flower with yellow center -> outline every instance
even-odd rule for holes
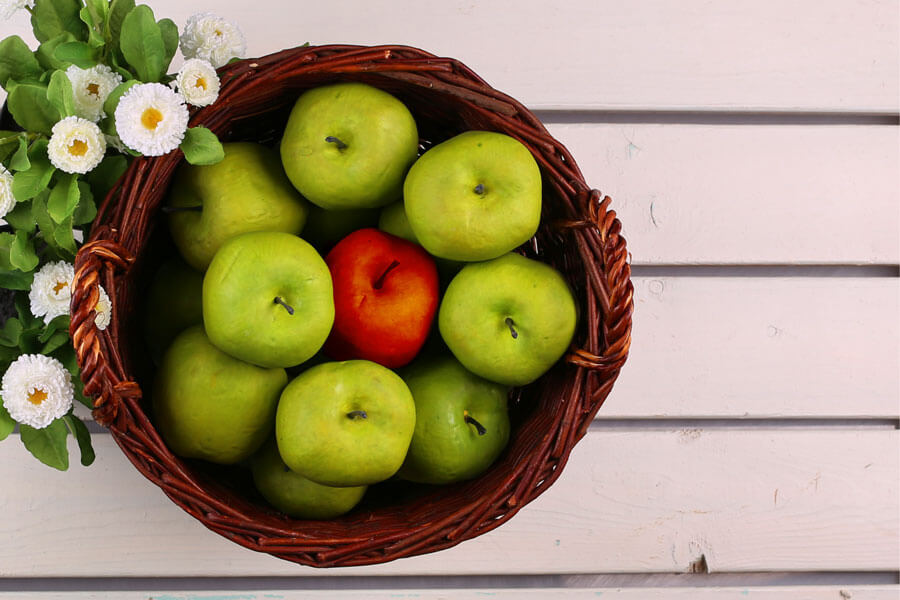
[[[67,68],[66,74],[72,85],[74,102],[76,115],[95,122],[99,121],[105,114],[103,110],[104,103],[111,92],[122,82],[122,78],[119,74],[114,72],[107,66],[102,64],[86,69],[82,69],[74,65]]]
[[[84,174],[96,167],[103,159],[106,149],[106,142],[105,137],[97,125],[91,121],[75,116],[70,116],[59,121],[53,126],[48,146],[48,156],[51,162],[56,168],[68,173]]]
[[[29,293],[30,308],[33,315],[42,317],[47,324],[54,318],[61,315],[69,314],[71,295],[71,283],[74,278],[74,269],[72,264],[63,261],[47,263],[35,273]]]
[[[137,84],[127,90],[120,100],[115,112],[115,125],[121,141],[128,147],[146,156],[161,156],[178,147],[182,141],[187,127],[189,116],[187,107],[181,96],[168,87],[158,83]]]
[[[26,354],[18,357],[9,367],[3,376],[0,391],[4,407],[12,418],[17,422],[39,429],[47,427],[50,423],[68,413],[73,404],[74,388],[70,374],[59,360],[44,355]]]
[[[200,107],[211,105],[218,97],[220,86],[220,80],[214,68],[208,61],[194,58],[186,61],[176,77],[175,84],[179,92],[188,104]]]
[[[186,23],[180,39],[180,46],[185,59],[199,58],[209,62],[215,68],[225,65],[230,59],[243,56],[246,51],[246,43],[242,32],[234,23],[211,13],[200,13],[190,16]]]

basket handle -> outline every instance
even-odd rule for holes
[[[104,331],[100,331],[95,324],[96,313],[94,309],[99,298],[99,288],[102,280],[111,296],[115,296],[115,284],[113,276],[116,272],[127,270],[134,261],[134,257],[121,245],[109,239],[111,232],[101,232],[97,240],[86,244],[77,252],[74,268],[75,274],[72,283],[70,334],[80,367],[85,396],[94,397],[93,416],[98,423],[108,427],[116,417],[122,399],[140,397],[141,391],[137,383],[126,378],[118,348],[118,333],[115,319],[111,320],[110,327]],[[116,305],[113,301],[113,311]]]

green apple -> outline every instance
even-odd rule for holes
[[[306,225],[301,236],[315,247],[323,256],[338,242],[352,232],[361,229],[375,226],[379,216],[380,208],[363,208],[340,210],[327,210],[315,205],[311,205]]]
[[[165,350],[178,333],[190,326],[202,323],[202,288],[203,274],[190,267],[179,258],[173,257],[162,263],[155,274],[147,291],[143,327],[144,335],[152,360],[158,364]]]
[[[467,265],[453,279],[445,292],[439,311],[438,324],[441,335],[450,350],[467,369],[486,379],[507,385],[518,386],[530,383],[547,371],[568,349],[574,334],[577,318],[576,303],[567,283],[560,273],[547,264],[512,253],[491,260]]]
[[[334,306],[331,276],[326,263],[309,243],[294,235],[280,232],[253,232],[239,235],[225,242],[215,256],[204,277],[202,295],[204,325],[212,343],[222,350],[241,360],[265,367],[288,367],[298,365],[315,355],[327,338],[334,320]]]
[[[254,483],[257,489],[270,504],[282,512],[295,518],[306,519],[330,519],[346,513],[359,503],[367,490],[367,486],[343,487],[326,486],[312,481],[290,470],[283,462],[273,439],[262,448],[252,459],[251,470]]]
[[[400,198],[404,178],[409,167],[417,157],[419,140],[415,120],[405,105],[391,94],[364,83],[349,82],[321,86],[304,92],[297,100],[290,114],[280,145],[281,158],[286,173],[296,188],[311,202],[327,209],[378,207]]]
[[[179,168],[170,190],[168,205],[162,209],[167,212],[172,238],[185,260],[197,270],[205,270],[217,250],[225,240],[240,233],[255,231],[279,231],[296,234],[300,233],[306,221],[308,205],[293,187],[284,173],[277,153],[262,145],[246,142],[224,143],[225,158],[217,164],[205,166],[185,164]]]
[[[438,257],[462,261],[480,261],[492,259],[512,250],[527,241],[535,234],[540,222],[542,199],[542,185],[539,167],[528,148],[516,139],[504,134],[484,131],[468,131],[439,144],[427,151],[414,163],[405,180],[403,194],[406,214],[415,237],[428,252]]]
[[[290,469],[318,483],[333,486],[349,486],[370,485],[387,479],[394,475],[404,461],[415,427],[415,406],[409,388],[396,373],[371,361],[353,360],[324,363],[309,369],[290,382],[281,395],[276,416],[276,438],[281,457]]]
[[[507,406],[508,387],[488,381],[468,371],[452,355],[416,361],[401,373],[413,396],[416,408],[416,423],[412,441],[406,459],[399,473],[400,477],[418,482],[434,484],[446,484],[473,478],[485,471],[495,460],[509,441],[510,425]]]
[[[283,368],[265,369],[243,362],[224,353],[210,343],[201,326],[194,326],[182,332],[170,345],[157,372],[153,392],[153,404],[155,421],[161,434],[173,452],[181,457],[202,459],[221,464],[233,464],[248,458],[257,451],[272,432],[278,399],[287,382],[287,376]]]

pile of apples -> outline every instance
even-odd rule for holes
[[[540,170],[529,150],[513,137],[489,131],[467,131],[420,153],[417,123],[407,107],[391,94],[363,83],[336,83],[304,91],[292,109],[277,151],[253,142],[226,143],[224,161],[212,166],[182,165],[174,180],[164,209],[179,257],[161,266],[148,290],[145,339],[158,366],[152,389],[154,422],[176,455],[224,464],[249,464],[257,489],[275,508],[296,518],[328,519],[350,511],[364,496],[368,486],[393,478],[431,484],[447,484],[476,477],[495,461],[509,440],[508,394],[511,388],[532,383],[560,359],[572,340],[578,314],[566,280],[552,267],[512,252],[535,234],[541,218],[542,186]]]

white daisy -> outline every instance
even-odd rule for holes
[[[95,320],[96,327],[101,331],[107,328],[111,320],[111,302],[109,296],[101,285],[99,288],[99,298],[94,309],[96,313]]]
[[[32,314],[38,317],[43,317],[47,324],[54,318],[61,315],[69,314],[71,295],[71,283],[74,277],[74,268],[72,264],[61,261],[46,264],[35,274],[29,293],[30,307]]]
[[[60,361],[51,357],[35,354],[26,354],[18,357],[10,366],[2,378],[2,396],[4,406],[9,414],[15,421],[39,429],[46,427],[54,420],[63,416],[72,408],[74,394],[74,389],[71,376]]]
[[[34,7],[34,0],[0,0],[0,20],[5,20],[9,19],[18,11],[26,8],[30,9]]]
[[[13,175],[0,163],[0,220],[13,209],[16,203],[12,190]]]
[[[216,68],[223,66],[231,59],[235,57],[242,57],[246,51],[246,43],[242,32],[234,23],[211,13],[199,13],[191,16],[186,23],[180,41],[181,51],[186,59],[197,58],[208,61]]]
[[[147,156],[161,156],[178,147],[183,139],[189,119],[188,109],[181,96],[165,85],[158,83],[137,84],[126,91],[120,100],[115,112],[115,125],[120,138],[126,146]]]
[[[106,141],[104,135],[96,124],[86,119],[75,116],[69,116],[59,121],[53,126],[48,146],[48,155],[53,166],[68,173],[76,173],[83,174],[89,172],[100,163],[104,156],[106,149]]]
[[[188,104],[200,107],[207,106],[213,103],[218,97],[220,86],[220,80],[212,64],[205,60],[193,58],[186,61],[177,75],[175,82],[178,90]]]
[[[108,66],[100,64],[88,69],[82,69],[74,65],[67,68],[66,74],[72,84],[75,108],[77,116],[96,122],[104,116],[103,105],[109,95],[122,81],[121,75],[112,71]]]

